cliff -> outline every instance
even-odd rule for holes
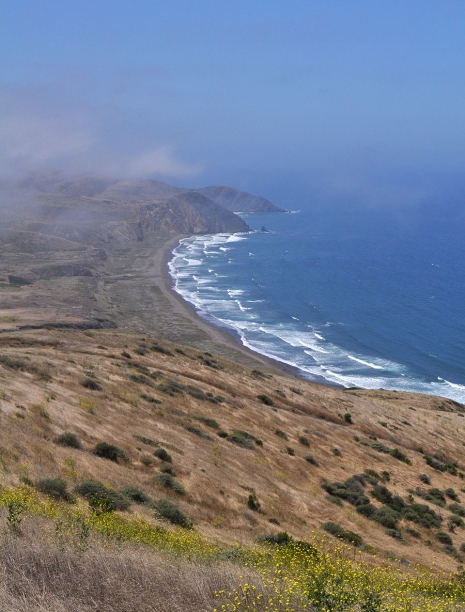
[[[268,200],[260,196],[256,196],[246,192],[227,186],[212,186],[198,189],[197,191],[215,202],[231,211],[238,212],[260,212],[264,213],[273,212],[286,212],[285,210],[274,205]]]

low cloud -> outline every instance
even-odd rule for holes
[[[131,130],[131,124],[122,111],[91,108],[61,99],[55,101],[50,94],[38,89],[5,87],[0,89],[0,178],[12,178],[43,169],[58,169],[68,173],[92,172],[121,177],[144,177],[158,175],[169,177],[192,177],[203,171],[201,164],[185,162],[177,156],[173,146],[160,142],[146,142],[150,137],[134,138],[134,133],[141,129],[140,125]],[[126,140],[124,134],[131,134]]]

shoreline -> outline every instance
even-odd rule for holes
[[[173,282],[168,265],[173,255],[173,251],[179,244],[182,239],[191,236],[187,234],[181,234],[173,237],[166,241],[156,254],[153,263],[161,280],[160,287],[163,294],[171,304],[176,312],[186,317],[193,323],[209,335],[212,340],[238,351],[282,375],[312,383],[334,388],[345,388],[341,385],[338,385],[324,379],[308,378],[299,373],[298,369],[252,350],[242,344],[236,336],[225,329],[208,322],[199,315],[195,307],[183,298],[173,287]]]

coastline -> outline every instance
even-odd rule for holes
[[[332,383],[323,379],[311,379],[301,375],[298,369],[252,350],[242,344],[234,334],[206,321],[200,316],[194,306],[185,300],[179,293],[174,290],[172,278],[170,274],[168,265],[173,255],[173,251],[179,244],[182,239],[189,237],[188,233],[172,237],[166,241],[154,256],[153,264],[161,281],[160,290],[172,306],[174,311],[189,319],[193,324],[207,333],[214,342],[224,345],[241,353],[270,369],[289,377],[334,388],[344,388],[343,386]]]

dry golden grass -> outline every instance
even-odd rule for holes
[[[328,502],[320,480],[341,481],[368,468],[391,473],[388,489],[406,498],[408,489],[423,486],[418,477],[421,472],[430,475],[431,486],[458,491],[465,483],[457,476],[438,472],[425,464],[420,446],[426,454],[443,453],[461,465],[465,465],[463,409],[442,398],[382,391],[339,390],[297,380],[266,371],[262,377],[245,367],[193,349],[160,342],[172,355],[150,350],[154,340],[146,336],[110,331],[83,332],[56,330],[12,332],[0,336],[0,354],[23,365],[14,367],[0,362],[0,464],[2,484],[17,484],[22,477],[35,482],[41,478],[63,476],[71,488],[80,480],[93,479],[115,488],[129,485],[138,487],[156,500],[162,496],[174,499],[207,537],[224,542],[253,542],[258,535],[285,530],[298,539],[306,539],[326,521],[331,520],[358,534],[382,556],[401,558],[411,563],[423,563],[426,558],[447,570],[456,569],[457,560],[445,554],[428,529],[413,527],[421,532],[421,540],[405,534],[406,545],[386,535],[383,528],[361,516],[348,503],[340,507]],[[156,444],[168,450],[177,479],[186,487],[185,496],[159,487],[154,480],[162,462],[152,455]],[[263,445],[244,448],[222,438],[199,418],[214,419],[227,434],[240,429],[263,441]],[[115,463],[95,456],[91,451],[101,440],[116,445],[128,455],[130,461]],[[359,443],[353,437],[366,442],[377,441],[406,453],[413,464],[408,465]],[[81,450],[56,445],[56,437],[67,430],[76,434],[84,446]],[[193,397],[186,390],[187,385],[223,398],[219,403]],[[247,500],[252,491],[260,501],[263,514],[248,510]],[[183,386],[182,392],[169,395],[160,389],[171,380]],[[456,549],[465,541],[464,530],[458,528],[452,536]],[[103,387],[100,391],[84,388],[82,381],[89,377]],[[137,511],[154,521],[150,509],[137,506]],[[309,465],[304,456],[312,454],[320,466]],[[274,405],[264,405],[259,395],[271,397]],[[210,438],[200,437],[185,427],[194,427]],[[152,396],[162,404],[149,402],[140,395]],[[309,447],[298,442],[301,435],[309,439]],[[343,415],[350,412],[353,424],[345,423]],[[146,466],[142,460],[149,455],[154,464]],[[287,440],[275,434],[276,430],[285,432]],[[431,506],[446,517],[447,511]]]

